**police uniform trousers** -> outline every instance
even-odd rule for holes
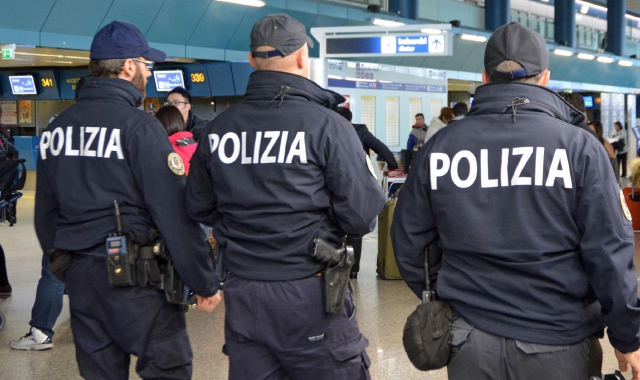
[[[584,380],[588,379],[589,363],[589,340],[585,339],[577,344],[560,346],[537,344],[510,339],[487,333],[470,325],[462,318],[457,318],[452,325],[451,337],[452,353],[451,358],[447,368],[449,380],[548,380],[552,379],[573,380]]]
[[[125,287],[113,288],[109,285],[106,264],[106,258],[94,256],[76,254],[72,264],[66,273],[71,315],[71,324],[76,350],[76,356],[81,376],[86,379],[97,380],[120,380],[129,378],[130,354],[138,357],[136,372],[144,379],[190,379],[192,374],[192,352],[186,329],[184,312],[181,306],[168,303],[163,293],[152,287]]]
[[[229,380],[369,380],[370,360],[365,351],[369,341],[360,333],[355,317],[349,318],[354,307],[349,294],[341,314],[325,314],[323,303],[323,278],[318,275],[295,281],[259,281],[243,279],[230,274],[225,284],[224,298],[226,311],[225,322],[226,351],[229,357]]]

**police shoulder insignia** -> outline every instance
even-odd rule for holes
[[[369,157],[365,152],[365,160],[367,164],[369,170],[375,179],[378,180],[378,178],[375,173],[371,161]]]
[[[622,190],[620,190],[620,201],[624,216],[625,216],[628,221],[632,221],[632,217],[629,209],[627,205],[626,200],[624,194]]]
[[[174,152],[175,153],[170,153],[168,156],[168,164],[169,168],[174,174],[179,175],[184,175],[185,171],[185,167],[183,162],[181,158],[178,154]]]

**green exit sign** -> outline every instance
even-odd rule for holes
[[[15,59],[15,50],[11,49],[2,49],[2,59]]]

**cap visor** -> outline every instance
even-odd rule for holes
[[[145,55],[144,53],[143,57],[150,60],[154,62],[164,62],[166,59],[166,54],[163,52],[159,50],[151,48],[149,48],[149,50]]]
[[[313,40],[309,37],[307,35],[307,43],[310,48],[314,48],[314,44]]]

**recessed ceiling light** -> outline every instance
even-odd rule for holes
[[[470,41],[479,42],[484,42],[488,39],[486,37],[477,35],[469,34],[462,34],[461,37],[461,39]]]
[[[592,54],[582,53],[580,53],[576,56],[580,59],[588,60],[592,60],[596,57]]]
[[[554,54],[556,55],[568,57],[573,55],[573,52],[569,51],[570,50],[558,49],[558,48],[554,50]]]
[[[221,2],[231,3],[239,5],[242,5],[254,7],[263,7],[265,6],[265,2],[261,0],[215,0]]]
[[[619,59],[618,64],[622,66],[629,67],[633,66],[633,62],[632,61],[624,60],[620,60]]]
[[[370,20],[372,21],[374,25],[380,26],[391,27],[396,27],[405,25],[404,23],[397,21],[385,19],[378,18],[374,18]]]
[[[612,63],[613,61],[613,59],[609,57],[603,56],[601,56],[597,58],[597,61],[603,63]]]

